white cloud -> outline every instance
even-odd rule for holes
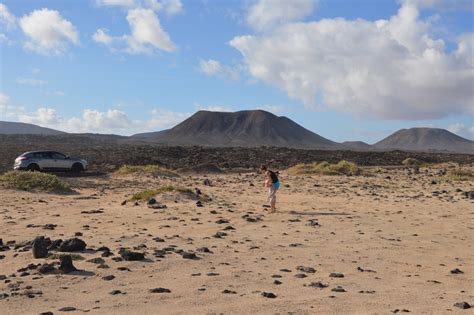
[[[137,4],[135,0],[97,0],[97,4],[103,6],[116,6],[131,7],[136,5]]]
[[[247,20],[248,25],[258,31],[262,31],[270,29],[279,24],[299,20],[312,13],[317,2],[316,0],[259,0],[249,7],[246,20]]]
[[[147,132],[159,130],[171,127],[181,122],[190,116],[190,114],[160,109],[155,109],[149,112],[149,118],[146,120],[132,120],[125,111],[113,109],[102,111],[91,109],[86,109],[82,111],[81,115],[68,118],[61,116],[56,109],[45,107],[41,107],[33,112],[26,112],[22,108],[14,112],[9,110],[8,118],[22,122],[35,124],[63,131],[75,133],[111,133],[125,135],[129,135],[142,132]],[[0,94],[0,118],[4,108],[3,104],[9,101],[5,95]]]
[[[168,110],[159,109],[155,109],[149,112],[151,117],[148,121],[144,123],[145,129],[140,131],[153,131],[159,129],[166,129],[174,126],[180,123],[192,115],[189,113],[176,112]]]
[[[194,102],[194,107],[198,110],[212,111],[219,112],[232,112],[233,110],[233,109],[227,106],[217,105],[209,105],[205,106],[200,104],[196,102],[195,104]]]
[[[8,95],[1,93],[0,94],[0,120],[4,119],[11,120],[11,119],[16,117],[19,113],[22,113],[24,109],[21,107],[16,107],[11,104],[10,103],[10,99]]]
[[[155,13],[152,10],[139,8],[128,11],[127,20],[131,29],[131,36],[126,37],[129,46],[127,50],[131,53],[145,53],[149,52],[155,48],[169,52],[176,50],[176,48],[169,36],[162,28],[159,20]]]
[[[315,22],[285,23],[269,33],[236,37],[229,43],[241,52],[250,75],[257,79],[275,86],[283,90],[292,98],[299,99],[309,108],[316,108],[320,105],[344,112],[352,112],[366,114],[386,119],[431,119],[444,117],[451,113],[474,113],[474,92],[472,86],[474,79],[473,45],[474,37],[472,33],[460,37],[456,51],[446,52],[443,40],[432,38],[429,34],[430,23],[419,19],[418,7],[410,3],[404,3],[397,14],[388,20],[381,20],[373,22],[361,19],[347,20],[342,18],[326,19]]]
[[[29,15],[26,15],[21,18],[19,23],[22,30],[28,39],[23,46],[27,49],[41,54],[48,55],[52,54],[56,55],[64,53],[67,49],[69,43],[78,44],[79,42],[79,36],[77,31],[73,24],[62,17],[58,11],[46,9],[32,11]]]
[[[39,86],[47,84],[47,82],[46,81],[32,78],[20,78],[16,80],[17,83],[23,85],[35,86]]]
[[[455,123],[448,126],[447,129],[448,130],[458,135],[471,139],[474,137],[474,126],[473,124],[467,125],[463,123]]]
[[[28,114],[19,114],[18,117],[19,121],[27,123],[37,124],[39,125],[48,126],[57,125],[61,123],[62,119],[57,113],[55,109],[42,107],[37,109],[34,113]]]
[[[0,3],[0,24],[1,24],[5,25],[7,29],[10,29],[15,27],[16,23],[16,17],[12,14],[10,13],[8,9],[4,4]]]
[[[228,66],[223,65],[217,60],[210,59],[208,60],[201,60],[199,65],[201,72],[209,76],[215,76],[224,77],[236,81],[240,80],[240,75],[238,70]]]
[[[286,112],[287,111],[285,107],[283,106],[277,105],[273,105],[263,104],[265,105],[258,106],[257,109],[259,109],[267,111],[275,114],[280,113]]]
[[[113,43],[114,38],[107,34],[108,30],[104,28],[101,29],[98,29],[93,35],[93,40],[97,42],[105,45],[109,45]]]
[[[169,36],[162,28],[158,18],[152,9],[135,8],[128,11],[127,20],[130,27],[131,33],[130,35],[115,36],[110,36],[107,29],[102,28],[97,30],[92,37],[94,41],[106,45],[113,51],[120,50],[124,50],[128,53],[133,54],[150,54],[154,53],[158,50],[172,52],[176,50],[176,46],[171,40]]]
[[[474,11],[474,6],[472,0],[404,0],[403,3],[416,5],[421,8],[434,8],[438,10],[461,10]]]
[[[154,10],[159,11],[161,11],[168,15],[175,15],[183,12],[183,5],[181,1],[179,0],[146,0],[144,4],[148,4],[148,6]]]

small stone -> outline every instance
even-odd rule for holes
[[[110,281],[112,280],[116,278],[115,277],[114,275],[108,275],[101,278],[103,279],[101,280]]]
[[[316,271],[317,270],[311,267],[299,266],[296,269],[299,271],[307,273],[315,273]]]
[[[336,287],[332,289],[331,290],[331,291],[336,292],[346,292],[346,291],[343,287],[339,286]]]
[[[61,308],[57,311],[65,312],[74,311],[77,309],[74,307],[62,307],[64,308]]]
[[[272,298],[272,299],[277,297],[274,293],[270,292],[262,292],[261,295],[266,298]]]
[[[332,272],[334,273],[330,273],[329,277],[338,278],[344,278],[344,274],[340,273]]]
[[[56,269],[53,263],[50,264],[46,263],[42,265],[38,268],[39,273],[44,274],[50,273],[55,271]]]
[[[307,286],[315,288],[320,288],[320,289],[328,287],[328,284],[324,283],[320,281],[316,282],[312,282],[309,284]]]
[[[200,258],[194,253],[190,252],[184,252],[180,255],[182,255],[182,258],[186,259],[197,260]]]
[[[95,257],[97,258],[93,258],[86,261],[92,263],[97,264],[101,264],[105,263],[105,260],[99,257]]]
[[[171,290],[170,290],[166,288],[158,287],[160,288],[154,288],[149,290],[150,293],[171,293]]]
[[[470,309],[471,307],[471,305],[469,303],[465,302],[460,302],[456,303],[452,306],[457,307],[463,309]]]
[[[465,273],[461,270],[457,268],[454,269],[449,272],[452,274],[461,274]]]
[[[236,293],[238,292],[234,291],[228,289],[226,289],[221,292],[224,294],[238,294]]]
[[[118,290],[111,290],[113,291],[109,292],[109,294],[114,295],[122,294],[122,291]]]

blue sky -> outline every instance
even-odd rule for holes
[[[2,0],[0,7],[0,120],[21,121],[73,132],[97,132],[123,134],[160,130],[171,127],[200,109],[231,111],[260,108],[289,117],[310,130],[335,141],[360,140],[372,143],[401,128],[424,126],[446,128],[469,139],[474,139],[474,43],[473,6],[470,1],[458,0],[247,0],[241,1],[189,0]]]

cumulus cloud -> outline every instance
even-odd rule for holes
[[[474,92],[472,86],[474,79],[473,45],[474,37],[472,33],[461,36],[454,51],[446,52],[444,40],[433,38],[429,35],[430,22],[419,19],[419,8],[410,1],[403,3],[396,15],[387,20],[369,21],[361,19],[347,20],[342,18],[324,19],[314,22],[295,22],[282,24],[271,32],[257,35],[238,36],[232,39],[230,44],[241,52],[250,75],[257,79],[282,89],[292,98],[299,99],[309,108],[317,108],[323,106],[345,112],[354,112],[386,119],[430,119],[441,118],[452,113],[474,112]]]
[[[94,41],[105,45],[114,50],[124,50],[128,53],[133,54],[150,54],[159,50],[171,52],[176,50],[176,46],[171,40],[168,34],[162,28],[158,17],[152,9],[137,8],[129,10],[126,18],[132,34],[119,36],[112,36],[108,34],[108,30],[103,28],[97,30],[92,37]]]
[[[28,39],[23,46],[27,49],[41,54],[48,55],[52,54],[56,55],[64,53],[70,43],[77,44],[79,43],[79,35],[74,25],[69,21],[63,18],[58,11],[45,9],[36,10],[22,17],[19,22],[20,27]]]
[[[47,107],[41,107],[32,112],[27,112],[22,108],[14,108],[8,104],[8,98],[5,94],[0,94],[0,117],[4,116],[10,120],[16,120],[22,122],[34,124],[63,131],[75,133],[111,133],[125,135],[129,135],[142,132],[147,132],[165,129],[174,126],[190,116],[192,114],[160,109],[154,109],[149,112],[149,118],[145,120],[132,120],[127,113],[123,111],[115,109],[111,109],[103,111],[92,109],[84,109],[79,116],[75,116],[67,118],[59,114],[56,109]]]
[[[175,51],[176,47],[166,32],[162,28],[159,20],[155,13],[152,10],[139,8],[128,11],[127,20],[131,29],[131,36],[125,36],[129,46],[128,49],[130,53],[146,53],[155,48],[169,52]]]
[[[471,139],[474,137],[474,126],[473,124],[469,125],[467,125],[463,123],[455,123],[448,126],[447,129],[452,132],[458,135]]]
[[[238,69],[233,68],[222,64],[216,60],[211,59],[207,60],[201,60],[199,66],[201,72],[209,76],[215,76],[224,77],[236,81],[240,80],[240,75]]]
[[[166,129],[174,126],[180,123],[192,115],[190,113],[182,112],[176,112],[168,110],[158,109],[154,109],[150,111],[150,119],[144,123],[146,129],[141,131],[151,131],[159,129]]]
[[[14,28],[16,24],[16,17],[12,14],[10,12],[6,6],[4,4],[0,3],[0,24],[3,24],[8,29]]]
[[[35,86],[39,86],[47,84],[47,82],[43,80],[32,78],[19,78],[15,81],[19,84],[24,85]]]
[[[114,40],[114,38],[109,35],[108,34],[108,30],[104,28],[103,28],[96,30],[96,31],[93,35],[93,40],[99,43],[106,45],[111,45]]]
[[[279,24],[299,20],[312,13],[317,2],[316,0],[259,0],[249,7],[246,20],[249,26],[258,31],[262,31],[270,29]]]
[[[234,110],[228,106],[222,105],[208,105],[206,106],[196,102],[195,104],[194,102],[194,107],[198,110],[212,111],[219,112],[231,112]]]
[[[96,3],[100,6],[114,6],[128,8],[139,8],[139,7],[152,9],[158,12],[163,12],[168,15],[174,15],[183,12],[183,5],[181,0],[96,0]]]
[[[137,5],[135,0],[97,0],[97,4],[101,6],[116,6],[129,7]]]
[[[146,4],[151,8],[157,11],[161,11],[168,15],[175,15],[183,12],[183,5],[181,1],[179,0],[146,0],[145,2],[145,6]]]
[[[404,0],[403,3],[415,5],[421,8],[434,8],[438,10],[463,10],[474,11],[474,6],[472,0]]]

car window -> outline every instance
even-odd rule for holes
[[[38,153],[40,158],[45,159],[51,159],[52,157],[51,158],[51,153],[49,152],[40,152],[42,153]]]
[[[53,158],[56,159],[65,159],[66,157],[66,156],[60,153],[54,152],[51,153]]]

